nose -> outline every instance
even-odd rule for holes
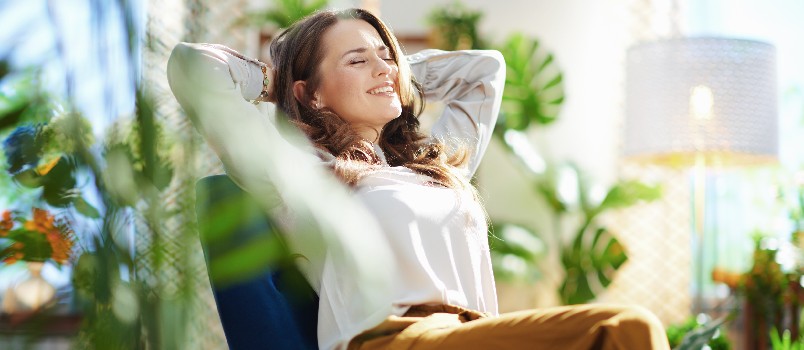
[[[390,76],[398,69],[395,63],[390,61],[386,61],[380,58],[377,59],[378,62],[375,68],[375,76],[380,76],[385,75]]]

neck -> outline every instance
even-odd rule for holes
[[[360,137],[365,140],[373,144],[379,142],[381,131],[371,127],[363,127],[356,130]]]

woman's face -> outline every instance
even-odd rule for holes
[[[402,109],[397,87],[398,67],[392,58],[390,50],[384,43],[375,28],[365,21],[348,19],[339,21],[325,32],[323,39],[323,60],[319,68],[320,82],[313,101],[321,107],[328,108],[349,123],[366,140],[376,140],[385,124],[400,116]]]

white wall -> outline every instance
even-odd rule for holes
[[[541,149],[550,158],[561,160],[573,160],[595,177],[606,182],[611,181],[615,173],[614,167],[617,157],[617,144],[622,96],[622,66],[624,49],[629,38],[627,30],[627,1],[611,0],[598,1],[584,0],[517,0],[499,1],[463,0],[467,7],[484,11],[484,17],[481,22],[481,32],[493,42],[502,42],[510,33],[521,32],[538,38],[544,46],[553,52],[565,75],[565,86],[567,98],[559,121],[534,135]],[[423,34],[427,32],[426,17],[433,7],[449,4],[452,0],[427,0],[389,1],[382,1],[381,11],[383,19],[399,34]]]

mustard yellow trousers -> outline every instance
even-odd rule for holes
[[[551,350],[594,349],[625,349],[629,350],[670,349],[663,326],[653,314],[640,307],[600,305],[592,304],[530,310],[508,313],[495,317],[471,310],[449,305],[415,305],[403,316],[391,316],[379,325],[353,338],[349,345],[348,350],[361,350],[384,349],[395,350],[412,349],[416,350],[437,349],[528,349]]]

